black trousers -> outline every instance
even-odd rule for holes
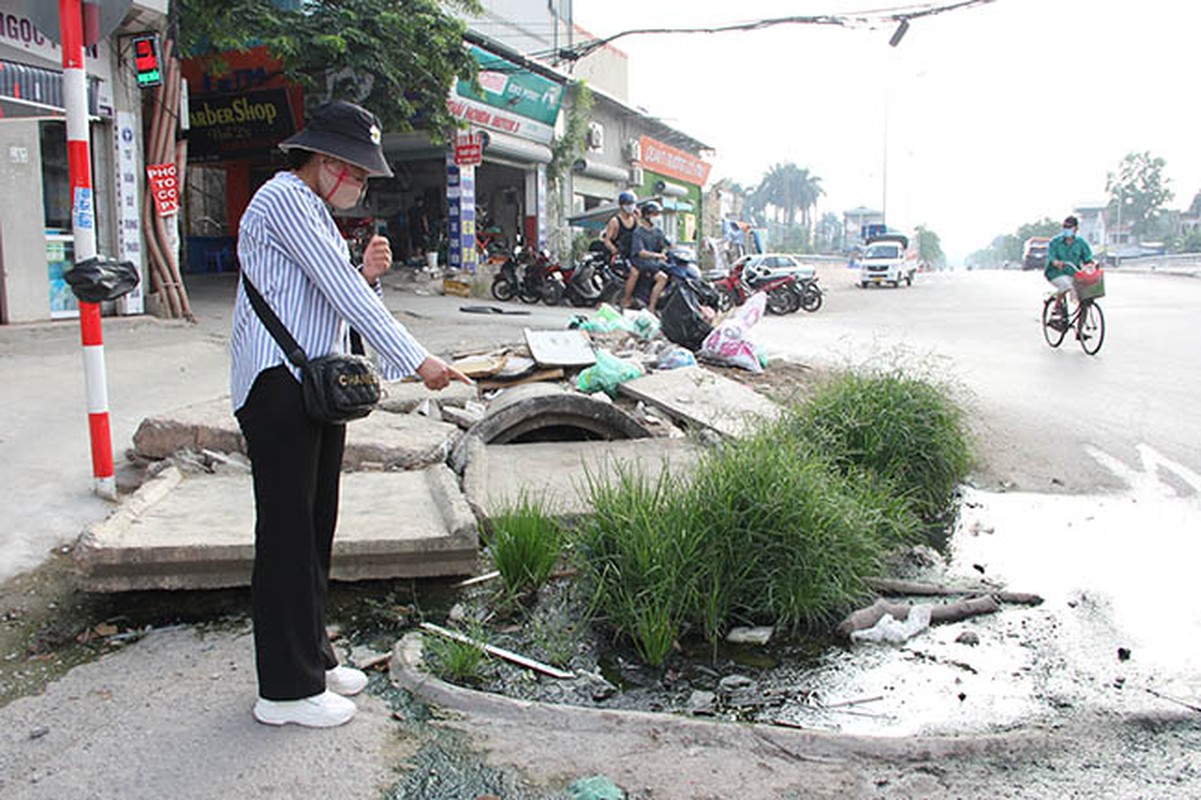
[[[340,473],[345,440],[345,426],[315,424],[304,411],[300,385],[284,365],[260,372],[246,402],[236,415],[247,444],[252,467],[256,510],[255,553],[252,581],[252,612],[259,696],[271,700],[295,700],[325,691],[325,672],[338,664],[326,632],[326,601],[331,552],[338,510]]]

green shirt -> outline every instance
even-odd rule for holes
[[[1083,264],[1093,261],[1091,249],[1085,239],[1077,235],[1069,239],[1061,233],[1050,240],[1048,247],[1047,263],[1044,272],[1048,281],[1061,276],[1071,276]],[[1052,266],[1053,261],[1065,262],[1067,266],[1063,268]]]

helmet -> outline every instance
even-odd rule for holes
[[[617,200],[619,205],[634,204],[637,200],[636,196],[633,192],[627,191],[622,191],[618,196]]]
[[[648,217],[653,214],[657,214],[661,213],[662,209],[661,205],[657,202],[653,200],[648,200],[640,205],[640,212],[644,217]]]

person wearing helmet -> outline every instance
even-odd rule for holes
[[[333,538],[338,511],[339,482],[346,426],[316,422],[306,414],[299,375],[252,306],[246,288],[252,284],[310,359],[347,350],[349,323],[379,354],[381,373],[391,381],[415,372],[429,389],[443,389],[452,380],[471,381],[423,348],[383,305],[378,278],[392,263],[389,240],[377,235],[366,245],[362,266],[352,265],[347,242],[341,237],[329,209],[353,208],[362,197],[368,177],[392,175],[382,152],[380,123],[375,115],[354,104],[338,101],[315,108],[305,128],[279,145],[287,152],[289,169],[276,174],[257,191],[240,219],[237,252],[245,283],[238,283],[231,333],[231,402],[251,460],[256,516],[251,601],[258,693],[252,714],[262,724],[331,727],[350,721],[356,705],[344,695],[355,695],[367,685],[364,673],[340,665],[326,634],[325,606]]]
[[[638,216],[636,212],[636,197],[631,191],[622,191],[618,197],[618,212],[608,222],[600,237],[611,257],[619,255],[626,259],[630,258],[630,246],[633,234],[638,226]]]
[[[661,216],[661,207],[656,201],[647,201],[640,207],[641,215],[639,227],[634,231],[631,243],[631,267],[626,283],[622,303],[623,309],[630,304],[634,290],[641,274],[653,275],[653,284],[647,307],[651,313],[656,313],[657,302],[670,276],[664,269],[668,258],[667,253],[669,244],[663,230],[655,223]]]

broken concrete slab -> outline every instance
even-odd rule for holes
[[[251,476],[187,476],[171,467],[130,496],[109,518],[86,529],[74,551],[82,589],[103,592],[158,589],[206,589],[249,585],[254,551],[254,503]],[[475,519],[451,471],[443,464],[419,472],[347,473],[342,478],[339,522],[333,550],[332,577],[338,581],[464,575],[478,571],[478,541]]]
[[[245,452],[245,444],[238,424],[233,415],[229,396],[190,405],[143,419],[133,436],[134,451],[139,457],[154,460],[165,459],[182,450],[225,452]]]
[[[642,400],[660,409],[674,419],[688,426],[700,426],[712,429],[726,436],[737,437],[743,434],[758,420],[776,419],[783,410],[780,406],[747,386],[714,373],[701,367],[685,367],[653,373],[619,384],[619,393]]]
[[[409,413],[425,399],[434,399],[444,406],[463,406],[469,401],[479,400],[478,392],[475,386],[455,381],[441,391],[428,390],[421,381],[400,381],[382,383],[382,394],[379,409],[396,413]]]
[[[444,462],[463,433],[456,425],[437,419],[418,414],[401,414],[378,410],[364,418],[348,423],[346,446],[343,461],[343,469],[349,471],[360,469],[366,464],[379,465],[388,470],[407,470],[420,469]]]
[[[369,464],[386,469],[418,469],[444,461],[461,434],[455,425],[417,415],[394,413],[379,409],[367,417],[348,423],[343,469],[351,472]],[[181,451],[245,453],[246,447],[237,422],[230,409],[228,397],[195,404],[144,419],[133,438],[135,453],[142,458],[157,460],[168,458]]]
[[[705,448],[690,439],[645,438],[619,441],[547,442],[520,444],[488,445],[477,439],[469,441],[463,481],[464,492],[471,507],[484,515],[493,516],[517,504],[523,492],[550,513],[566,516],[585,514],[592,510],[588,490],[590,480],[608,484],[625,471],[655,481],[665,469],[675,477],[688,475],[701,458]]]
[[[452,451],[449,464],[460,473],[466,465],[465,441],[472,438],[487,444],[502,444],[525,441],[553,439],[557,441],[614,440],[648,438],[651,432],[628,413],[609,402],[597,400],[591,396],[569,390],[558,384],[529,384],[507,390],[491,403],[484,417],[469,429]]]

